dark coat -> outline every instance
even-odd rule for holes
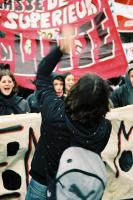
[[[131,82],[129,76],[129,71],[127,71],[125,78],[125,83],[118,88],[113,91],[110,98],[111,98],[112,101],[115,108],[120,107],[126,106],[132,104],[133,104],[133,85],[132,87]],[[133,70],[133,69],[130,69],[130,71]]]
[[[99,154],[105,147],[108,141],[110,135],[111,129],[111,124],[109,120],[102,118],[99,122],[95,122],[91,124],[87,124],[84,126],[77,123],[75,125],[65,111],[65,102],[61,99],[55,95],[54,89],[52,83],[52,75],[51,73],[59,61],[62,56],[62,53],[59,48],[56,48],[42,60],[38,68],[37,79],[36,78],[37,90],[37,95],[41,110],[42,121],[41,128],[41,135],[32,161],[30,173],[33,178],[37,181],[42,184],[49,185],[49,180],[54,179],[58,168],[60,158],[62,154],[65,149],[71,146],[77,146],[86,148],[91,150]]]
[[[26,100],[27,100],[31,111],[31,113],[39,113],[40,111],[40,107],[37,101],[36,92],[34,91],[33,93],[28,96]]]
[[[113,103],[113,105],[115,108],[120,107],[122,107],[128,105],[128,90],[126,84],[123,85],[116,89],[112,92],[111,97],[110,97]]]
[[[9,96],[5,96],[0,93],[0,115],[4,115],[17,114],[23,114],[31,111],[30,110],[28,103],[24,98],[17,96],[17,94],[13,94]]]

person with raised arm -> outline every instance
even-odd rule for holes
[[[39,65],[36,78],[37,96],[40,106],[42,122],[41,123],[41,134],[32,160],[30,174],[32,178],[28,187],[27,195],[26,196],[26,200],[44,200],[48,198],[46,197],[52,198],[52,194],[47,193],[47,188],[52,184],[55,179],[56,175],[58,169],[61,156],[65,149],[72,146],[81,147],[90,150],[94,152],[100,156],[101,151],[104,149],[109,139],[111,131],[111,122],[104,117],[109,110],[109,89],[107,83],[103,79],[98,76],[94,74],[86,74],[79,79],[73,86],[69,92],[65,100],[57,97],[54,89],[52,81],[53,71],[56,66],[59,62],[63,55],[70,52],[70,48],[72,48],[73,42],[71,35],[73,29],[66,27],[68,28],[64,28],[62,33],[64,37],[59,46],[55,48],[47,55],[43,58]]]

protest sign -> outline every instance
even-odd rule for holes
[[[126,58],[122,46],[120,38],[117,32],[110,8],[107,0],[79,0],[45,0],[31,1],[27,0],[23,1],[16,0],[6,1],[0,3],[0,63],[9,63],[19,85],[33,90],[34,86],[31,82],[35,77],[38,64],[43,57],[55,46],[62,40],[60,33],[64,25],[68,24],[74,26],[74,31],[73,35],[75,47],[71,50],[71,54],[64,56],[56,69],[57,72],[62,73],[70,70],[77,78],[87,72],[92,72],[97,74],[106,79],[124,74],[127,66]]]
[[[39,114],[33,114],[28,114],[13,115],[1,116],[0,119],[0,172],[0,199],[13,199],[24,200],[30,178],[29,173],[31,159],[32,159],[38,139],[40,135],[40,125],[41,121],[40,116]]]
[[[113,0],[113,10],[114,18],[116,23],[117,29],[120,32],[133,32],[133,1],[131,0]]]
[[[133,199],[133,175],[132,177],[133,171],[133,114],[132,116],[133,109],[133,105],[129,105],[121,108],[112,109],[110,113],[109,113],[107,117],[111,120],[112,124],[112,130],[110,138],[108,143],[106,147],[102,153],[102,157],[106,164],[107,172],[107,186],[102,200],[108,200],[129,199]]]
[[[30,165],[40,134],[41,114],[29,113],[28,114],[10,115],[0,117],[0,178],[0,199],[13,199],[24,200],[30,178],[29,172],[30,168]],[[112,130],[110,138],[108,143],[106,147],[102,153],[102,158],[106,164],[107,174],[107,186],[104,193],[103,200],[111,200],[126,199],[133,198],[133,137],[133,104],[125,107],[113,109],[108,113],[107,118],[111,120],[112,126]]]

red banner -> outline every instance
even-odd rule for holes
[[[22,1],[18,0],[4,1],[4,3],[0,3],[0,63],[9,63],[19,85],[28,88],[33,89],[33,85],[30,80],[34,80],[38,64],[42,58],[44,56],[62,39],[59,33],[64,25],[70,24],[74,27],[74,31],[73,35],[75,43],[75,47],[71,52],[70,56],[65,56],[61,61],[55,71],[62,73],[67,71],[71,71],[78,77],[87,72],[93,72],[98,74],[105,79],[118,76],[125,73],[127,63],[120,39],[116,29],[110,9],[107,0],[57,0],[37,0],[39,1],[29,0]]]
[[[133,32],[133,0],[115,0],[114,8],[115,10],[115,17],[118,31],[123,32]]]

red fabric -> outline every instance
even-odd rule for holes
[[[106,79],[124,74],[127,66],[127,63],[122,46],[107,0],[93,0],[91,5],[87,0],[80,1],[76,0],[72,0],[40,1],[30,1],[26,0],[21,2],[17,0],[8,5],[2,4],[1,14],[0,35],[0,63],[9,63],[19,85],[26,88],[34,89],[34,86],[30,80],[34,80],[38,64],[42,58],[44,56],[62,39],[59,33],[64,24],[70,24],[75,28],[73,36],[75,40],[75,47],[72,51],[70,56],[65,57],[61,61],[56,69],[57,72],[62,73],[70,70],[77,77],[79,77],[85,73],[90,72],[96,73]]]
[[[131,0],[115,0],[115,2],[116,2],[128,5],[133,5],[133,1]]]
[[[133,32],[133,18],[130,17],[130,18],[120,15],[116,15],[117,25],[117,29],[121,32]],[[133,6],[133,0],[115,0],[115,2],[120,3],[125,6],[127,5],[129,6]],[[133,11],[133,8],[132,9]],[[127,11],[128,13],[128,10]],[[122,12],[121,13],[122,15]]]

